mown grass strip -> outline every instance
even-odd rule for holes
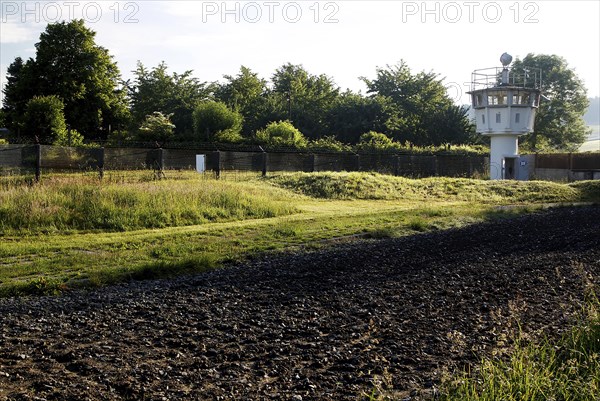
[[[86,286],[99,286],[133,279],[167,277],[214,268],[227,262],[240,260],[268,251],[282,250],[298,245],[318,246],[322,240],[357,234],[364,234],[374,237],[406,235],[424,231],[449,228],[473,223],[493,216],[520,213],[517,209],[502,213],[489,206],[434,204],[423,207],[409,207],[386,203],[375,205],[371,202],[355,201],[330,204],[326,203],[320,212],[307,213],[264,219],[152,230],[143,230],[121,233],[92,233],[76,235],[37,235],[5,243],[1,250],[0,279],[0,296],[21,295],[31,293],[54,293],[70,288]]]

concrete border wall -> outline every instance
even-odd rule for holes
[[[600,153],[558,153],[556,154],[543,154],[521,155],[519,159],[519,169],[517,179],[522,180],[542,180],[570,182],[584,180],[593,180],[600,179]]]

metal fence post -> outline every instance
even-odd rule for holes
[[[104,172],[105,154],[105,149],[106,148],[102,147],[99,149],[98,156],[98,161],[97,159],[98,165],[99,179],[102,180],[104,176]]]
[[[473,177],[473,169],[474,171],[473,164],[473,158],[469,156],[468,158],[469,166],[469,170],[468,177],[471,178]]]
[[[216,153],[216,170],[215,168],[216,179],[218,179],[220,178],[221,168],[221,156],[220,151],[217,150]]]
[[[572,173],[574,163],[573,162],[574,157],[573,153],[569,153],[569,171],[570,169]]]
[[[153,152],[156,158],[152,163],[155,171],[155,177],[159,180],[164,177],[164,153],[163,149],[160,147],[156,149]]]
[[[35,146],[36,155],[35,176],[35,181],[36,183],[40,181],[41,173],[41,165],[42,157],[41,146],[38,142]]]
[[[162,173],[164,169],[164,152],[163,148],[159,148],[158,151],[158,168],[162,175]]]
[[[265,177],[266,177],[268,168],[268,154],[267,152],[263,150],[262,157],[262,176]]]

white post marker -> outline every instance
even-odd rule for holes
[[[196,155],[196,171],[200,173],[201,173],[205,172],[206,168],[205,161],[205,157],[207,157],[203,154],[198,154],[200,155]]]

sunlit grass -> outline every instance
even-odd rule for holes
[[[0,177],[0,296],[16,296],[28,294],[58,294],[75,288],[100,286],[132,280],[169,277],[200,272],[267,252],[285,251],[293,247],[322,247],[332,238],[359,236],[367,238],[394,237],[461,226],[537,210],[541,202],[600,202],[600,183],[588,181],[569,185],[545,182],[490,181],[442,178],[416,180],[368,173],[301,173],[277,175],[264,179],[254,174],[225,174],[220,181],[211,176],[184,172],[168,172],[162,181],[149,172],[112,172],[101,181],[93,174],[45,176],[40,184],[33,185],[30,177]],[[596,301],[591,302],[583,320],[558,343],[548,340],[531,343],[517,343],[509,357],[484,359],[477,371],[451,378],[444,394],[445,400],[596,400],[600,390],[600,320]],[[365,397],[372,400],[395,399],[384,392],[374,391]],[[497,205],[521,205],[499,209]]]
[[[542,201],[573,201],[598,199],[598,184],[590,182],[573,185],[542,183],[516,183],[438,178],[416,180],[366,173],[284,174],[264,179],[255,174],[225,174],[217,181],[214,176],[185,172],[167,172],[166,179],[158,180],[149,172],[111,172],[101,181],[93,174],[65,175],[46,175],[40,184],[32,185],[16,177],[0,177],[0,295],[16,295],[26,293],[54,293],[76,287],[102,285],[134,279],[173,276],[205,270],[268,251],[276,251],[298,246],[321,246],[324,240],[346,236],[371,238],[394,237],[466,225],[490,219],[497,219],[535,210]],[[518,207],[499,210],[496,205],[518,203]]]
[[[596,300],[590,302],[580,322],[571,329],[558,340],[544,339],[527,343],[517,340],[512,350],[507,358],[485,358],[473,374],[464,374],[456,376],[448,382],[442,401],[494,401],[498,400],[515,401],[544,401],[548,400],[563,401],[597,401],[600,394],[600,323],[599,304]]]
[[[351,173],[300,173],[277,176],[269,179],[274,184],[298,193],[318,198],[331,199],[349,199],[443,201],[459,201],[504,204],[505,203],[550,202],[572,202],[600,199],[600,182],[589,181],[571,185],[542,181],[496,181],[437,177],[421,179],[414,179],[388,176],[375,173]]]
[[[571,274],[582,279],[583,289],[583,309],[574,319],[571,327],[563,328],[563,334],[547,333],[542,336],[531,333],[524,333],[521,328],[525,322],[521,322],[517,310],[513,318],[509,332],[498,342],[498,346],[481,359],[480,364],[468,365],[468,371],[460,369],[451,372],[443,371],[441,384],[435,391],[420,399],[431,399],[433,393],[436,400],[447,401],[597,401],[600,393],[600,303],[596,295],[598,288],[591,275],[582,264],[573,264]],[[371,401],[396,401],[405,400],[406,396],[395,390],[391,384],[391,377],[385,375],[375,380],[373,388],[363,392],[360,399]]]
[[[0,234],[6,235],[72,231],[76,230],[125,231],[147,228],[160,228],[202,224],[210,222],[265,218],[294,213],[296,209],[283,199],[290,198],[288,194],[269,186],[257,186],[247,183],[200,179],[197,175],[189,175],[184,179],[150,180],[140,172],[135,181],[133,174],[100,181],[96,177],[84,176],[50,176],[37,185],[18,185],[6,179],[0,193]]]

